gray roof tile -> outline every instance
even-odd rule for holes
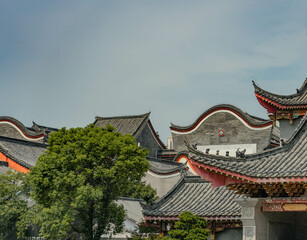
[[[211,184],[197,176],[187,177],[181,179],[178,184],[173,187],[167,194],[151,206],[148,206],[144,209],[143,214],[150,217],[176,217],[181,213],[185,211],[190,211],[196,215],[208,218],[221,218],[240,219],[241,212],[241,208],[234,200],[235,198],[239,198],[239,196],[228,190],[224,187],[212,188]]]
[[[254,90],[255,88],[255,93],[260,95],[277,103],[281,105],[295,108],[300,108],[301,105],[306,105],[307,103],[307,78],[302,85],[300,89],[297,89],[297,91],[295,94],[287,95],[280,95],[269,92],[263,89],[256,85],[256,84],[253,80]]]
[[[149,170],[155,173],[160,174],[170,174],[183,171],[186,167],[185,164],[180,163],[168,160],[161,159],[149,157],[147,157],[147,161],[148,160],[150,164],[150,168]]]
[[[248,155],[244,158],[229,157],[205,154],[196,150],[189,146],[189,155],[191,159],[218,169],[225,170],[245,176],[257,178],[270,178],[274,177],[278,178],[299,177],[307,177],[306,173],[307,171],[307,115],[305,115],[301,121],[294,135],[281,147],[279,147],[259,153]]]
[[[116,132],[117,131],[123,134],[129,134],[135,136],[133,137],[137,137],[140,132],[148,121],[150,113],[147,113],[142,115],[126,116],[106,117],[96,117],[96,119],[93,124],[99,127],[106,127],[107,125],[108,124],[116,128]]]
[[[21,165],[27,168],[29,168],[33,167],[36,163],[40,155],[44,153],[46,150],[47,145],[39,143],[26,141],[15,139],[8,138],[4,137],[0,137],[0,151],[8,157],[15,161]]]

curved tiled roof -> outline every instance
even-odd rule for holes
[[[147,206],[143,211],[145,218],[150,219],[154,218],[157,219],[165,217],[172,217],[176,218],[181,213],[185,211],[189,211],[198,216],[204,217],[208,220],[223,219],[230,219],[235,220],[240,219],[241,213],[241,208],[233,199],[240,197],[224,187],[212,188],[210,183],[198,177],[187,177],[183,178],[163,197],[151,206]]]
[[[45,153],[47,145],[39,143],[26,141],[15,139],[8,138],[4,137],[0,137],[0,151],[6,156],[22,166],[27,168],[29,169],[35,165],[38,159],[41,154]]]
[[[95,125],[99,127],[106,127],[107,125],[108,124],[116,128],[117,131],[123,134],[129,134],[135,136],[133,137],[137,137],[147,122],[149,118],[150,113],[145,113],[147,114],[129,116],[125,116],[105,117],[96,117],[94,124]]]
[[[244,112],[240,109],[232,105],[226,104],[219,104],[221,105],[217,105],[210,108],[198,117],[196,121],[190,125],[185,127],[176,125],[171,123],[171,125],[170,129],[174,131],[184,132],[185,131],[190,131],[197,127],[206,117],[213,113],[217,111],[223,110],[227,110],[230,111],[235,114],[247,123],[249,126],[254,127],[263,127],[268,126],[272,124],[272,121],[268,120],[266,120],[252,116],[247,113]]]
[[[295,94],[287,95],[280,95],[266,91],[261,88],[253,81],[256,97],[258,97],[262,99],[262,100],[282,109],[285,108],[296,109],[307,108],[307,78],[302,85],[300,89],[297,89],[297,91]]]
[[[294,134],[282,147],[279,147],[256,154],[247,155],[243,158],[220,156],[205,154],[196,150],[189,146],[189,155],[190,159],[199,163],[203,168],[211,171],[215,171],[218,173],[255,182],[276,182],[282,179],[289,181],[307,181],[307,118],[305,114]]]
[[[185,165],[181,163],[175,162],[169,160],[159,159],[155,158],[147,157],[147,161],[148,160],[150,164],[150,168],[149,170],[157,174],[167,175],[183,171],[186,167]]]
[[[16,126],[26,137],[33,138],[39,138],[45,135],[43,131],[36,132],[38,131],[33,131],[24,126],[21,122],[14,118],[7,116],[0,116],[0,122],[8,122]]]

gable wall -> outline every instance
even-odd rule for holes
[[[0,136],[2,136],[16,139],[39,142],[43,142],[43,137],[41,138],[29,138],[25,137],[25,136],[18,127],[7,122],[1,122],[0,125]]]
[[[243,124],[239,118],[235,116],[228,112],[217,112],[210,116],[204,121],[199,125],[197,129],[191,132],[186,134],[182,134],[172,131],[173,145],[175,150],[178,151],[187,150],[184,141],[185,140],[191,145],[197,143],[198,146],[205,145],[222,145],[245,144],[256,144],[257,152],[261,151],[268,146],[270,139],[271,131],[271,127],[264,129],[259,129],[255,130],[251,129]],[[219,136],[218,131],[222,128],[225,132],[225,136]]]
[[[147,156],[156,157],[157,150],[161,150],[162,149],[160,145],[158,143],[153,135],[149,126],[148,123],[146,125],[140,134],[136,139],[137,144],[138,143],[140,143],[141,146],[147,148],[150,152]]]

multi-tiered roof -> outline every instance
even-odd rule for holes
[[[296,131],[292,137],[280,147],[265,151],[261,153],[249,155],[242,157],[228,157],[205,154],[189,147],[189,155],[191,163],[202,177],[212,181],[214,175],[220,176],[214,180],[214,184],[219,185],[227,185],[241,193],[246,193],[252,196],[299,196],[305,193],[307,186],[307,117],[305,116],[302,120]]]
[[[261,88],[254,82],[253,83],[255,91],[255,95],[260,104],[265,108],[266,108],[270,117],[274,121],[282,119],[289,119],[291,124],[293,123],[293,119],[295,119],[306,114],[307,106],[307,78],[300,88],[296,90],[296,93],[289,95],[280,95],[273,93],[267,91]]]
[[[287,95],[280,95],[269,92],[261,88],[253,81],[253,83],[255,90],[255,94],[257,98],[277,108],[278,109],[284,110],[301,109],[306,109],[307,107],[307,78],[302,85],[301,88],[297,89],[297,91],[295,94]]]

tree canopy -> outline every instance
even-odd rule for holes
[[[24,184],[25,174],[14,172],[8,171],[0,176],[0,239],[10,239],[16,237],[17,227],[17,223],[22,215],[27,211],[27,202],[25,197],[24,199],[24,194],[27,193],[27,188]]]
[[[45,154],[41,155],[36,164],[29,173],[29,179],[32,189],[32,197],[40,207],[41,231],[42,236],[49,239],[73,239],[79,237],[86,239],[99,239],[102,234],[119,232],[122,228],[125,214],[123,207],[116,204],[115,200],[134,184],[139,184],[141,179],[149,167],[146,157],[148,151],[141,147],[137,146],[133,137],[129,135],[122,135],[109,126],[102,129],[92,125],[82,128],[62,129],[52,134],[48,141],[49,145]]]
[[[205,219],[197,216],[188,211],[182,213],[178,216],[180,220],[177,221],[174,226],[174,229],[168,232],[168,233],[173,240],[207,240],[207,237],[209,233],[209,229],[206,229],[207,225],[207,223]]]

